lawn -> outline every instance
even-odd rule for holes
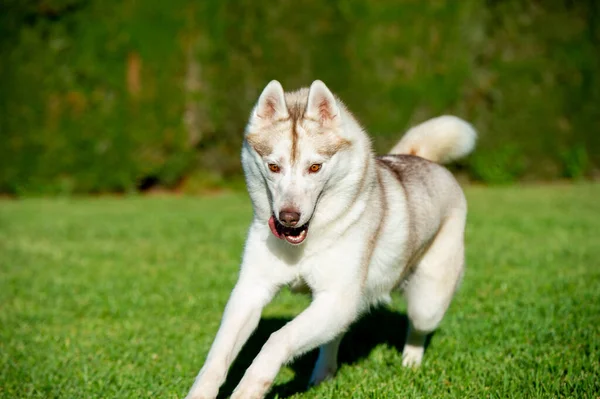
[[[185,395],[202,363],[217,329],[229,293],[235,281],[251,209],[246,194],[226,194],[204,198],[152,197],[2,200],[0,206],[0,397],[69,398],[177,398]],[[376,310],[352,327],[342,344],[338,377],[306,392],[305,387],[315,354],[308,354],[280,372],[270,396],[308,398],[469,397],[478,398],[566,397],[599,398],[600,390],[600,185],[594,184],[467,188],[470,210],[467,237],[467,272],[462,286],[438,331],[432,336],[421,370],[401,369],[401,352],[406,322],[403,301],[398,296],[392,307]],[[261,324],[241,355],[221,393],[229,394],[268,335],[302,310],[309,299],[283,291],[264,312]]]

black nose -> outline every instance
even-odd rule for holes
[[[300,218],[300,213],[294,210],[287,209],[283,209],[279,214],[279,219],[281,223],[288,227],[292,227],[296,225],[298,222]]]

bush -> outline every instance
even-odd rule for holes
[[[507,146],[492,150],[478,150],[472,157],[471,168],[474,178],[485,183],[500,184],[512,183],[518,179],[523,175],[525,169],[523,155],[516,147],[510,146]]]
[[[600,54],[599,11],[593,2],[453,1],[430,2],[304,1],[301,7],[289,0],[273,3],[176,0],[166,2],[157,0],[110,2],[95,0],[7,0],[0,15],[0,130],[0,192],[58,194],[138,190],[152,184],[173,189],[196,172],[210,170],[211,181],[240,179],[239,153],[244,123],[261,89],[271,79],[279,79],[287,90],[309,85],[313,79],[323,79],[346,103],[373,136],[376,149],[385,153],[407,127],[437,115],[450,112],[471,121],[481,133],[480,147],[467,171],[474,177],[488,182],[503,182],[522,177],[577,177],[600,165]]]
[[[576,145],[566,150],[561,153],[561,158],[563,169],[563,176],[567,178],[577,179],[581,179],[589,168],[589,159],[585,147],[581,145]]]

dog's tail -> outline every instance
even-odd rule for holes
[[[390,152],[390,154],[406,154],[415,155],[437,163],[444,164],[461,158],[469,154],[474,149],[477,136],[475,129],[467,122],[457,117],[453,116],[445,115],[428,120],[408,130],[399,142]]]

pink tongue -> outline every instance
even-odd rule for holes
[[[284,239],[284,236],[278,233],[275,224],[274,216],[271,216],[268,222],[270,228],[273,234],[274,235],[278,238],[280,239]]]

